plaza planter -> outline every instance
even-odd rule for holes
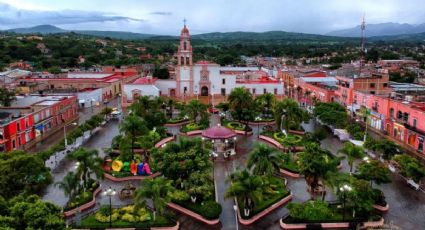
[[[251,131],[247,131],[247,132],[239,130],[233,130],[239,135],[247,135],[248,136],[253,135],[253,132]]]
[[[280,225],[281,229],[307,229],[313,225],[314,225],[323,229],[347,229],[351,226],[349,222],[345,222],[325,223],[319,223],[321,222],[315,223],[284,223],[282,218],[280,221]],[[384,220],[382,217],[380,220],[376,221],[371,221],[363,222],[361,227],[364,228],[373,228],[382,227],[384,224]]]
[[[179,212],[191,217],[208,225],[217,225],[220,221],[219,219],[209,220],[198,214],[179,205],[171,202],[167,204],[168,207]]]
[[[284,176],[288,176],[292,178],[300,178],[303,176],[298,173],[292,172],[291,172],[285,169],[280,168],[279,170],[281,174],[286,175]]]
[[[138,181],[146,179],[154,178],[162,174],[159,171],[148,176],[137,176],[119,177],[115,177],[108,173],[104,173],[104,176],[105,178],[114,182],[132,181],[133,180]]]
[[[238,213],[237,211],[239,223],[243,225],[249,225],[253,223],[267,215],[271,212],[275,210],[277,208],[289,202],[292,198],[292,193],[291,193],[287,196],[282,198],[282,199],[275,203],[270,206],[259,213],[248,219],[243,219],[240,213],[239,207],[238,209]],[[238,205],[237,200],[235,198],[235,202],[238,207]]]
[[[96,196],[99,194],[101,190],[101,186],[99,185],[97,189],[93,192],[93,197],[91,201],[73,209],[66,211],[63,213],[65,218],[68,218],[73,216],[78,212],[80,212],[86,210],[95,206],[96,202]]]

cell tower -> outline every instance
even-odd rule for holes
[[[361,28],[361,36],[360,53],[360,71],[359,76],[361,75],[363,66],[364,64],[364,57],[366,52],[365,49],[365,38],[364,33],[366,28],[365,15],[364,13],[362,21],[360,28]]]

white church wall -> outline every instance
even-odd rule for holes
[[[176,81],[174,80],[157,80],[155,83],[156,87],[161,91],[161,95],[168,96],[169,96],[170,89],[176,89]]]

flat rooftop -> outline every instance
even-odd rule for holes
[[[56,103],[64,98],[68,98],[72,96],[60,95],[49,95],[45,96],[35,95],[31,95],[29,96],[17,96],[17,100],[16,100],[12,103],[11,107],[28,107],[34,105],[44,106],[48,106],[53,104]],[[47,102],[45,103],[42,102]]]

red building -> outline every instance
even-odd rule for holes
[[[7,152],[18,149],[27,149],[63,127],[63,125],[69,123],[78,119],[78,106],[76,96],[26,96],[28,97],[18,98],[11,107],[4,107],[0,108],[0,152]]]

